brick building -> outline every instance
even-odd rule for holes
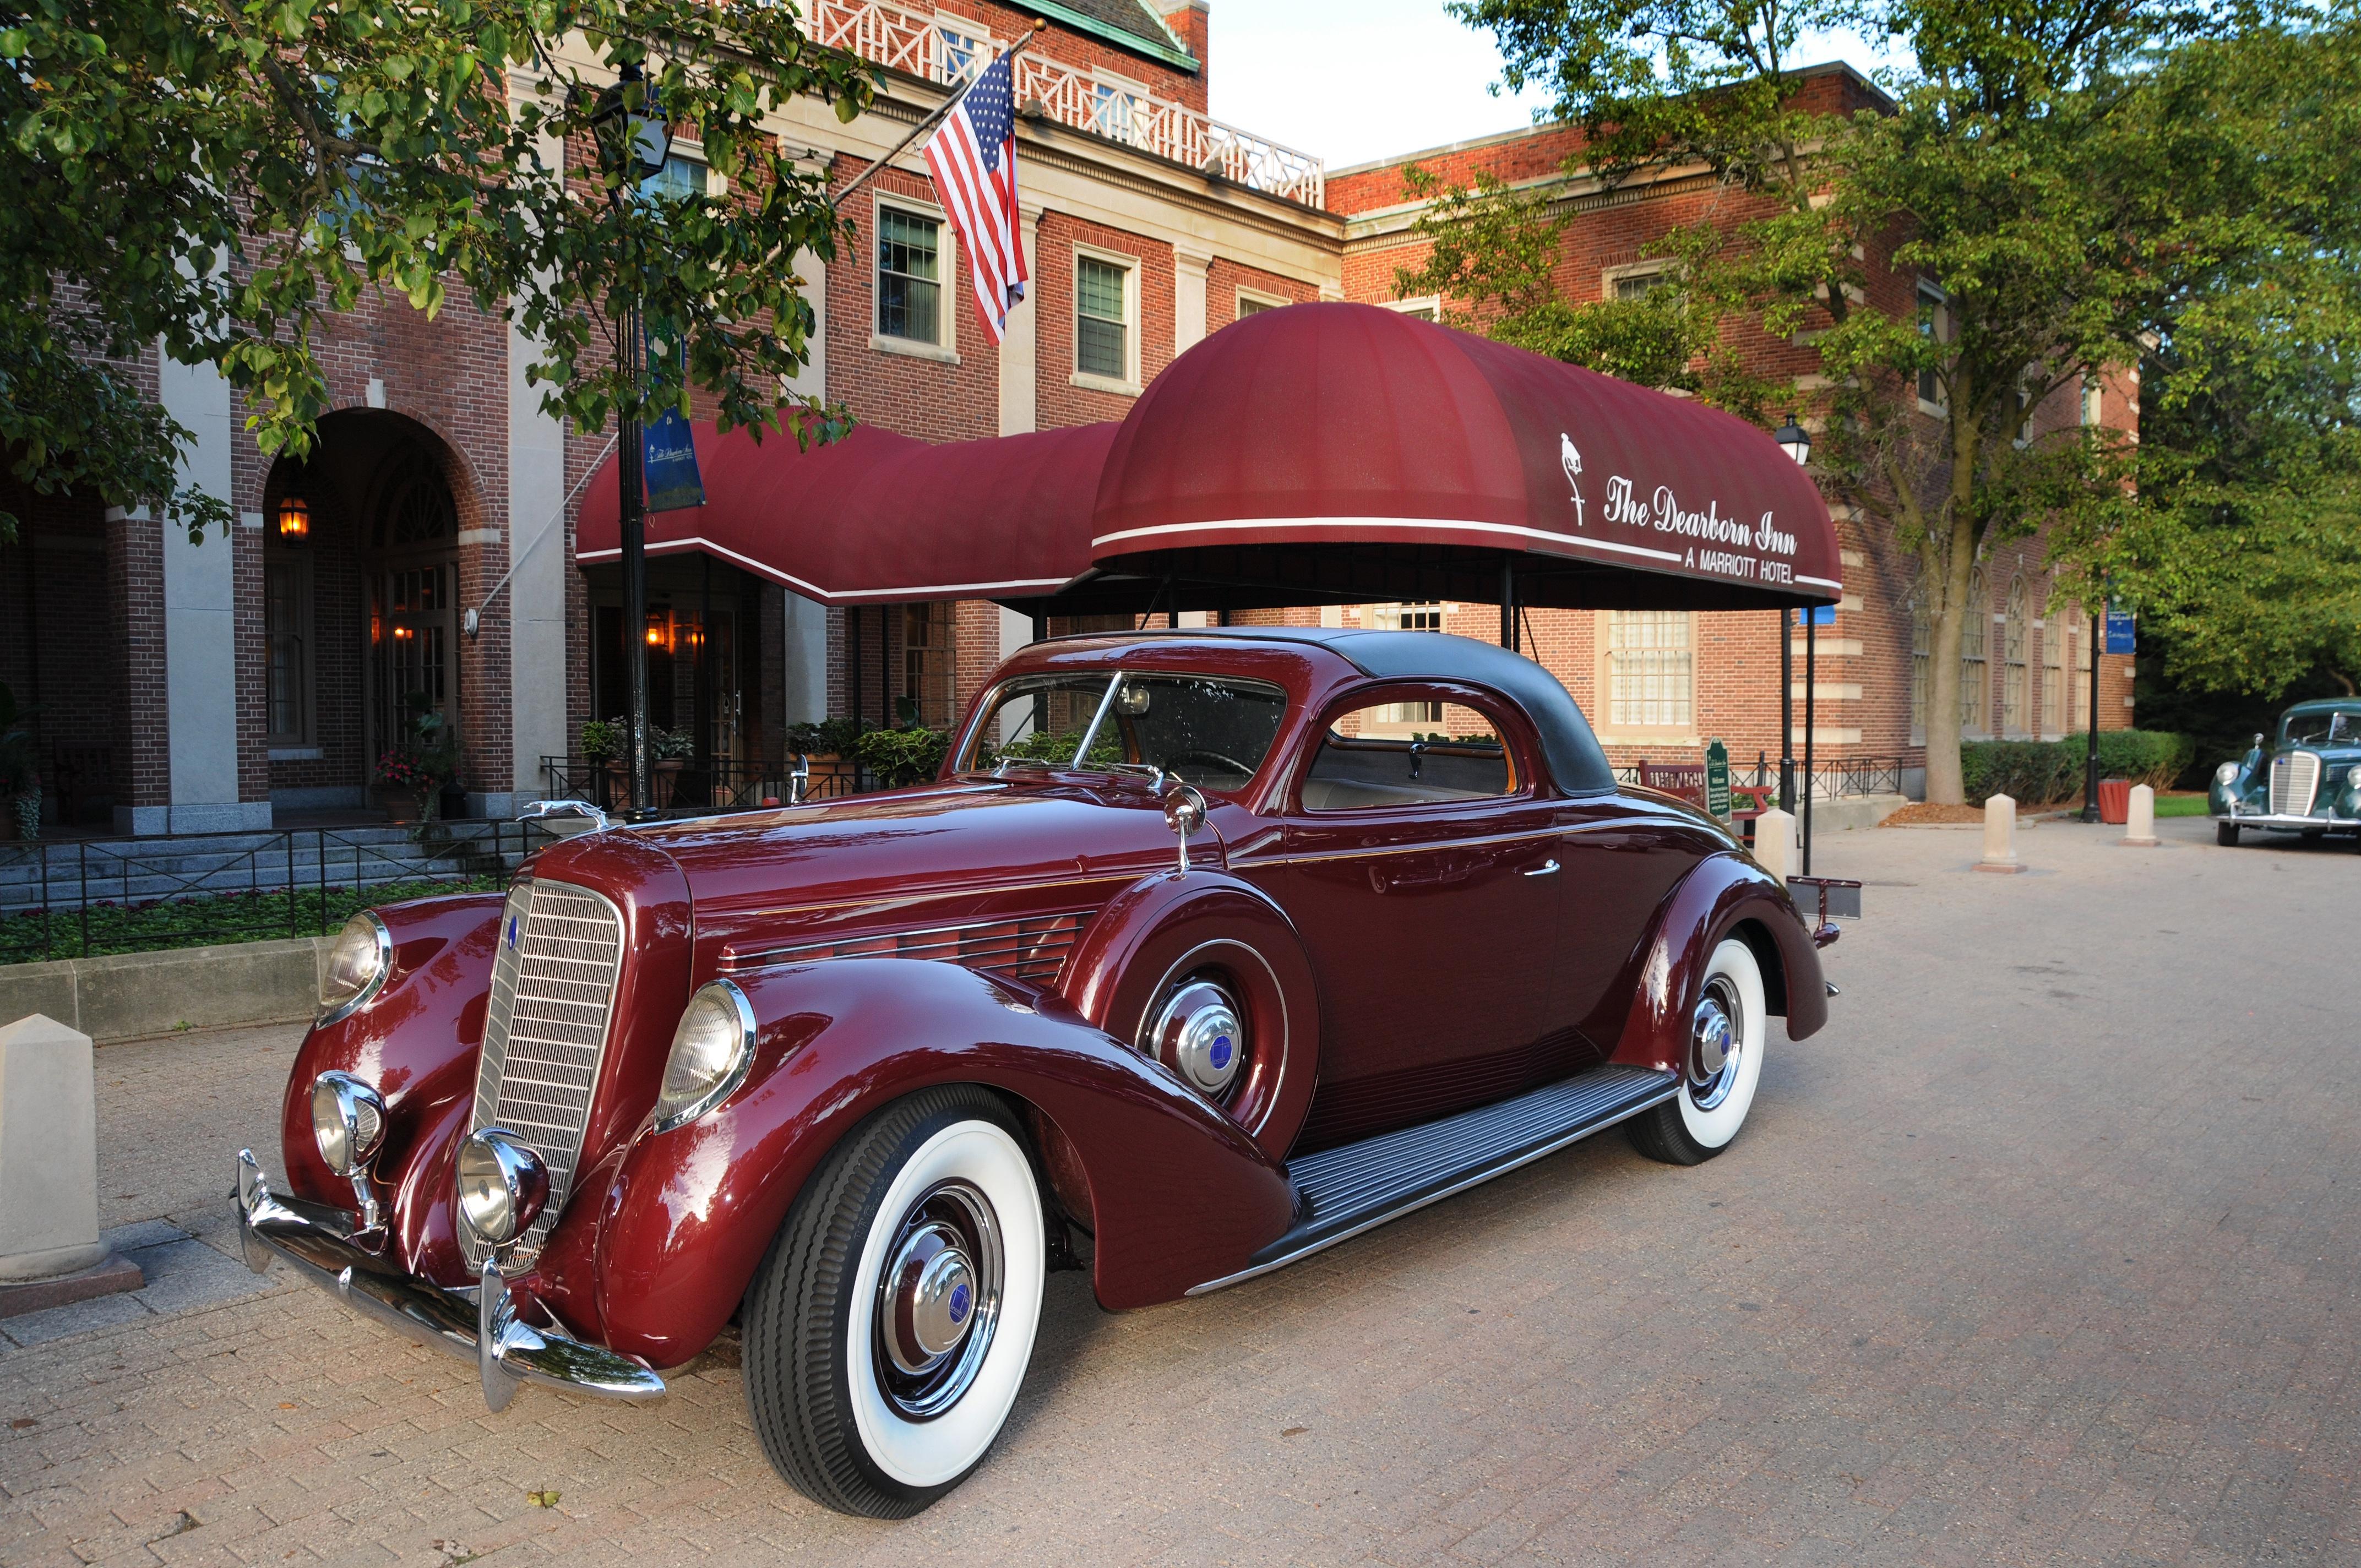
[[[928,722],[947,723],[1031,622],[985,602],[828,609],[707,556],[653,559],[648,623],[626,628],[618,571],[574,560],[573,502],[611,440],[566,431],[542,412],[524,376],[532,345],[458,296],[430,323],[397,298],[369,301],[321,334],[335,405],[308,463],[269,462],[241,433],[247,410],[211,370],[148,362],[145,386],[196,438],[189,477],[232,504],[233,535],[194,545],[149,521],[68,498],[10,497],[25,528],[0,557],[0,676],[43,713],[54,819],[134,834],[260,828],[299,813],[367,806],[375,760],[409,716],[431,707],[456,726],[470,809],[502,816],[577,775],[580,725],[621,710],[623,638],[647,640],[653,720],[722,766],[779,755],[785,724],[859,709],[876,719],[907,698]],[[1139,389],[1179,353],[1246,313],[1318,299],[1362,299],[1432,313],[1439,302],[1392,301],[1392,274],[1416,252],[1403,164],[1551,182],[1575,209],[1561,278],[1569,299],[1644,283],[1643,243],[1673,224],[1742,209],[1704,178],[1678,173],[1610,193],[1560,171],[1568,133],[1535,128],[1344,171],[1206,117],[1207,0],[953,0],[926,14],[873,0],[808,0],[813,30],[884,67],[880,104],[849,126],[815,104],[782,115],[776,132],[842,190],[904,136],[972,62],[1043,16],[1052,25],[1019,61],[1019,162],[1034,289],[996,351],[976,334],[965,259],[914,149],[851,198],[859,236],[834,265],[798,258],[821,327],[799,389],[845,401],[859,420],[937,442],[1123,418]],[[1724,737],[1736,757],[1776,749],[1777,630],[1767,616],[1531,611],[1529,649],[1561,674],[1620,754],[1693,755],[1705,736]],[[1820,639],[1820,750],[1908,758],[1913,745],[1911,575],[1867,520],[1844,520],[1848,598]],[[2086,624],[2058,615],[2031,541],[1985,563],[1993,623],[1981,646],[1980,732],[2049,734],[2077,726]],[[1290,615],[1499,634],[1493,606],[1364,606]],[[2114,387],[2036,417],[2132,419],[2136,409]],[[2108,660],[2101,724],[2128,722],[2128,672]],[[682,144],[663,179],[708,181],[694,143]],[[1917,280],[1889,276],[1876,303],[1911,309]],[[1826,91],[1872,91],[1832,70]]]

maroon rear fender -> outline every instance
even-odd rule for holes
[[[1063,969],[1059,986],[1084,1019],[1121,1042],[1137,1042],[1149,1011],[1177,979],[1209,968],[1224,970],[1244,1009],[1249,1046],[1243,1078],[1229,1090],[1229,1113],[1270,1157],[1283,1158],[1304,1122],[1316,1083],[1321,1025],[1316,977],[1291,923],[1267,894],[1233,875],[1201,870],[1146,877],[1114,898],[1096,916]]]
[[[1613,1061],[1684,1071],[1690,1037],[1690,1018],[1712,950],[1723,938],[1735,936],[1749,942],[1761,966],[1770,1011],[1786,1014],[1788,1037],[1800,1040],[1820,1029],[1827,1018],[1826,987],[1817,956],[1788,894],[1759,866],[1732,853],[1704,859],[1666,897],[1632,971],[1631,999]]]
[[[1048,1174],[1095,1237],[1095,1294],[1110,1310],[1151,1304],[1240,1268],[1293,1220],[1293,1191],[1277,1161],[1162,1068],[1091,1025],[1053,994],[1014,988],[950,964],[898,959],[847,959],[795,966],[740,979],[759,1022],[755,1059],[743,1085],[716,1111],[667,1133],[642,1131],[604,1189],[597,1245],[598,1318],[610,1346],[660,1366],[678,1365],[703,1349],[731,1314],[796,1196],[828,1151],[862,1121],[895,1100],[933,1084],[977,1083],[1000,1091],[1048,1124],[1082,1167],[1083,1193]]]

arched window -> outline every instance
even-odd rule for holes
[[[2004,671],[2003,730],[2009,737],[2021,737],[2029,734],[2027,586],[2021,571],[2013,578],[2007,598],[2004,638]]]
[[[1988,672],[1991,614],[1988,584],[1984,569],[1981,564],[1974,570],[1963,615],[1960,656],[1960,722],[1963,734],[1981,736],[1989,734],[1991,702]]]

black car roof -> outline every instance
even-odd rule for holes
[[[1216,638],[1317,645],[1340,657],[1368,676],[1382,679],[1460,681],[1498,691],[1518,703],[1534,721],[1551,771],[1561,790],[1572,795],[1613,791],[1615,777],[1582,710],[1557,678],[1538,663],[1491,643],[1442,632],[1276,626],[1240,627],[1075,633],[1074,640],[1143,640]]]

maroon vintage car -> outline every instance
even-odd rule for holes
[[[284,1255],[354,1306],[476,1362],[495,1410],[523,1379],[620,1398],[646,1398],[736,1320],[752,1420],[779,1473],[820,1503],[874,1517],[915,1513],[976,1466],[1009,1412],[1031,1354],[1047,1269],[1087,1266],[1104,1307],[1133,1308],[1236,1284],[1619,1123],[1649,1157],[1691,1165],[1730,1144],[1756,1092],[1771,1015],[1801,1038],[1826,1019],[1817,933],[1720,824],[1668,796],[1619,786],[1577,706],[1541,666],[1494,647],[1436,633],[1255,630],[1069,637],[1024,649],[968,714],[939,781],[920,788],[741,816],[587,831],[539,852],[506,894],[423,900],[359,916],[343,934],[283,1107],[284,1188],[240,1154],[238,1203],[250,1263]]]

